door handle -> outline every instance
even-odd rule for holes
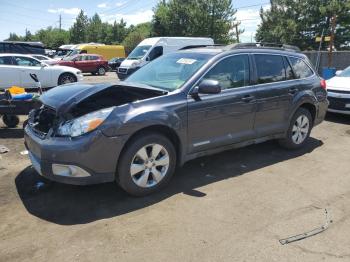
[[[251,95],[246,95],[240,99],[243,100],[241,101],[247,102],[247,103],[252,101],[253,99],[254,101],[254,97]]]
[[[290,94],[296,94],[298,91],[298,89],[296,88],[290,88],[289,91]]]

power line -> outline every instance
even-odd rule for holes
[[[243,9],[247,8],[260,6],[270,4],[270,2],[265,2],[258,4],[250,5],[235,7],[234,8],[238,10],[239,9]]]

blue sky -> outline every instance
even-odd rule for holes
[[[0,40],[6,39],[11,31],[23,36],[26,28],[33,33],[38,30],[50,26],[58,27],[59,14],[62,14],[62,27],[67,30],[73,23],[81,8],[90,16],[97,12],[101,16],[104,21],[111,22],[122,18],[129,24],[137,24],[143,22],[150,21],[153,13],[152,9],[159,0],[100,0],[96,1],[82,0],[16,0],[0,0]],[[268,7],[269,0],[233,0],[233,5],[237,10],[237,19],[241,21],[241,28],[246,30],[241,38],[243,42],[249,42],[254,34],[257,26],[260,22],[259,15],[260,6]]]

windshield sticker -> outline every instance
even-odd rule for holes
[[[182,64],[186,64],[191,65],[197,61],[198,60],[186,58],[182,58],[178,60],[177,63]]]

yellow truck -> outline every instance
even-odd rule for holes
[[[79,44],[81,45],[76,45],[69,54],[69,56],[75,55],[78,54],[85,54],[83,53],[92,54],[97,54],[103,56],[104,60],[109,60],[112,58],[118,57],[121,58],[126,58],[124,46],[120,45],[114,45],[94,44]]]

